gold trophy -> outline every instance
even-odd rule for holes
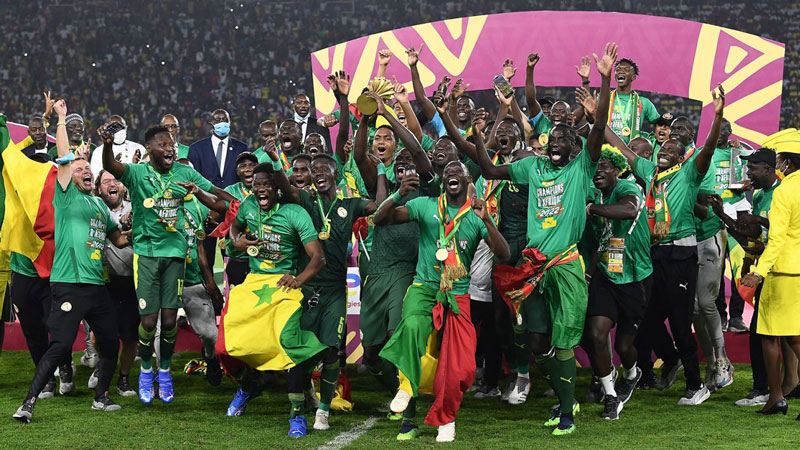
[[[370,82],[367,86],[369,90],[379,95],[383,100],[387,100],[391,98],[394,92],[394,89],[390,81],[382,77],[377,77]],[[368,93],[362,93],[358,98],[356,103],[359,111],[365,115],[372,115],[376,113],[377,109],[377,102],[366,94]]]

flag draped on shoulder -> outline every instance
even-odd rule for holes
[[[0,115],[0,151],[2,151],[2,167],[3,185],[5,193],[4,212],[0,234],[0,250],[11,251],[25,256],[32,261],[40,277],[45,278],[49,277],[52,266],[54,253],[54,215],[53,200],[58,168],[49,163],[42,163],[31,160],[22,153],[22,149],[33,143],[30,136],[17,145],[10,138],[5,116]]]
[[[302,292],[297,289],[286,292],[277,287],[277,282],[282,278],[282,274],[251,274],[247,275],[245,281],[231,290],[230,295],[222,314],[216,346],[216,352],[226,372],[230,375],[235,376],[243,364],[262,371],[289,369],[318,354],[326,348],[311,331],[301,330],[300,324]]]

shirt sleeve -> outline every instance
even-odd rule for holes
[[[56,181],[56,187],[53,200],[53,205],[56,207],[64,207],[69,206],[75,193],[77,189],[70,179],[66,188],[62,186],[60,182]]]
[[[409,217],[409,221],[414,222],[419,222],[421,217],[424,212],[424,207],[425,203],[428,199],[428,197],[418,197],[407,202],[404,206],[408,211]]]
[[[364,198],[355,198],[352,202],[352,212],[354,216],[354,219],[366,216],[366,209],[367,205],[372,201]]]
[[[655,106],[650,100],[646,98],[642,98],[643,108],[643,114],[649,123],[653,124],[660,116]]]
[[[195,183],[197,187],[207,192],[213,192],[215,188],[213,184],[194,169],[187,167],[191,171],[190,179]]]
[[[531,128],[535,129],[536,125],[543,116],[544,118],[543,110],[542,112],[541,107],[539,113],[535,116],[528,119],[529,122],[531,126]]]
[[[446,129],[440,116],[438,110],[430,121],[436,130],[439,137],[442,137],[447,135]]]
[[[121,179],[120,177],[120,182],[128,188],[132,188],[135,184],[138,177],[138,172],[142,166],[127,163],[123,163],[124,167],[123,173]]]
[[[647,184],[651,183],[656,173],[657,167],[653,162],[637,156],[634,161],[633,168],[633,172],[635,176],[645,181],[646,185]]]
[[[293,211],[292,215],[294,223],[293,224],[298,234],[303,245],[307,244],[310,242],[318,240],[318,234],[315,229],[309,215],[306,211],[297,208],[299,211]]]
[[[776,262],[782,251],[796,251],[796,249],[786,249],[784,248],[789,230],[792,207],[791,193],[785,192],[787,189],[776,189],[773,194],[769,217],[770,224],[768,238],[768,243],[766,248],[758,261],[757,267],[753,268],[753,272],[764,277],[770,272]]]
[[[515,162],[507,166],[510,178],[514,184],[523,185],[529,185],[529,174],[532,169],[534,164],[536,161],[536,157],[528,157]]]
[[[247,208],[243,208],[245,201],[243,201],[240,205],[234,220],[237,225],[241,227],[246,227],[246,222],[245,209]]]

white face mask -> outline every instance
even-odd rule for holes
[[[123,129],[118,131],[114,134],[114,138],[113,140],[114,144],[119,145],[120,145],[124,144],[127,138],[127,129]]]

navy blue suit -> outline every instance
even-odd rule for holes
[[[226,150],[225,165],[222,177],[216,159],[216,149],[212,147],[212,141],[210,136],[190,144],[188,155],[189,160],[197,171],[216,186],[222,189],[240,181],[236,171],[236,159],[241,152],[249,151],[246,144],[232,137],[228,137],[228,145]]]

